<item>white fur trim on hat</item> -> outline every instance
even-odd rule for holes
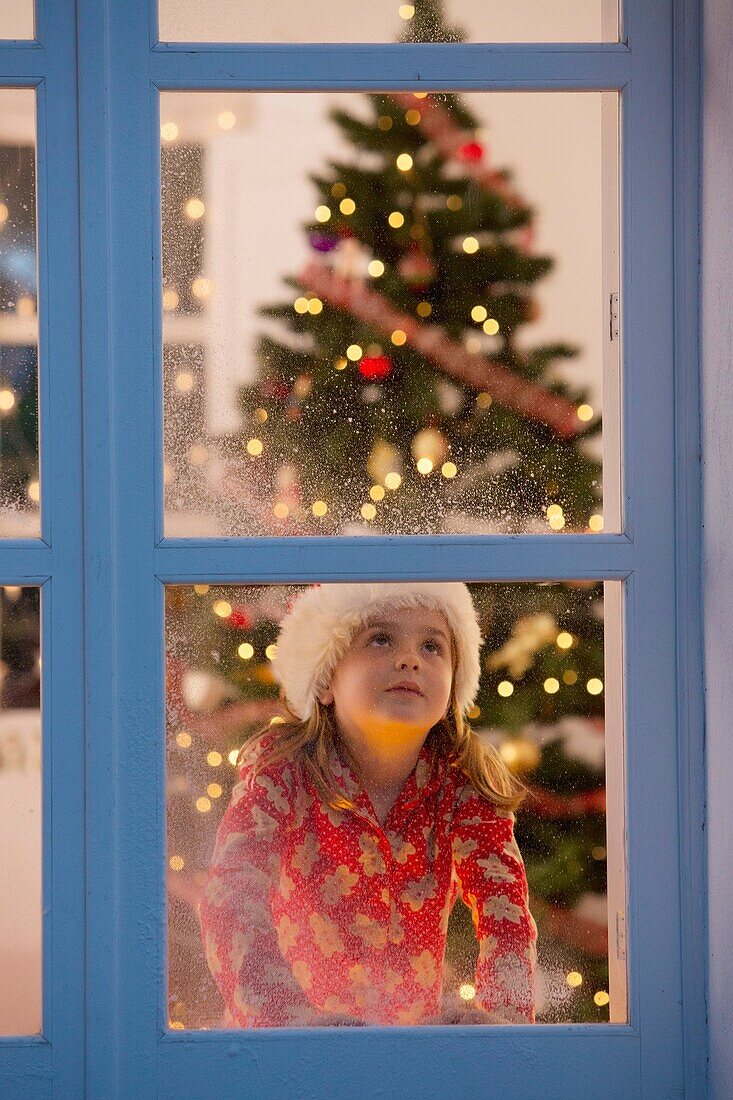
[[[348,648],[356,632],[379,611],[388,608],[427,607],[444,615],[453,635],[457,653],[455,688],[458,705],[463,714],[470,710],[477,694],[480,677],[479,651],[482,641],[475,608],[468,587],[462,582],[397,582],[391,583],[325,583],[311,588],[300,594],[282,622],[273,664],[274,672],[282,684],[286,700],[291,711],[302,720],[310,719],[317,697],[329,686],[333,670]]]

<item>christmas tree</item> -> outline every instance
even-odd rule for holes
[[[598,499],[601,468],[583,445],[601,430],[582,392],[549,377],[560,359],[571,358],[575,349],[558,343],[519,350],[517,336],[537,314],[532,287],[552,268],[550,257],[532,254],[532,210],[513,188],[508,172],[490,167],[487,145],[476,138],[477,121],[455,95],[404,92],[369,96],[370,117],[359,117],[339,109],[331,115],[354,154],[313,179],[318,198],[314,221],[305,227],[315,258],[287,282],[293,297],[262,312],[281,323],[283,336],[261,339],[257,380],[243,391],[242,410],[251,465],[250,493],[261,503],[259,522],[268,533],[296,534],[368,531],[409,534],[453,531],[502,532],[599,529]],[[419,6],[405,32],[418,41],[443,37],[437,5]]]
[[[313,179],[318,199],[313,222],[305,226],[314,259],[286,281],[291,298],[262,311],[281,328],[259,342],[257,377],[242,393],[243,436],[220,441],[222,454],[248,454],[251,468],[239,487],[260,534],[599,531],[600,466],[584,445],[600,431],[600,420],[587,420],[586,392],[550,378],[552,367],[575,352],[563,343],[520,349],[517,333],[537,315],[532,288],[551,269],[552,259],[532,253],[534,213],[517,192],[507,171],[494,168],[474,118],[457,96],[428,92],[367,95],[368,116],[334,110],[334,121],[355,153]],[[486,643],[483,682],[471,719],[479,734],[494,742],[531,791],[516,825],[526,863],[546,988],[538,1019],[592,1021],[608,1019],[604,773],[602,585],[580,582],[473,586]],[[219,815],[236,775],[234,765],[239,745],[277,711],[277,690],[266,657],[291,590],[201,586],[168,591],[169,833],[171,860],[171,1016],[176,1026],[217,1026],[218,1001],[198,949],[195,906]],[[446,982],[468,1000],[476,947],[468,910],[459,902],[450,921]],[[406,25],[407,41],[446,40],[438,4],[422,3]]]
[[[496,745],[508,765],[526,783],[530,794],[517,816],[516,834],[527,866],[532,911],[538,923],[541,979],[540,1020],[581,1022],[607,1019],[606,861],[602,671],[603,657],[602,592],[594,582],[471,585],[486,640],[480,693],[470,718],[479,735]],[[293,588],[198,585],[169,588],[167,606],[168,796],[171,908],[170,926],[172,1017],[183,1026],[216,1026],[221,1003],[201,957],[195,911],[212,849],[215,829],[237,776],[236,763],[240,744],[281,711],[270,663],[278,625]],[[451,919],[447,951],[446,992],[470,997],[477,947],[468,909],[459,902]]]

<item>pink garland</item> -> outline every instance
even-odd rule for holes
[[[417,109],[421,116],[419,126],[445,159],[459,162],[465,174],[475,180],[482,189],[499,194],[510,207],[519,210],[527,210],[527,205],[517,192],[512,189],[500,172],[487,168],[481,159],[466,159],[462,154],[462,150],[475,142],[473,133],[459,129],[449,111],[429,96],[419,100],[410,92],[393,92],[390,97],[404,109]],[[530,251],[533,240],[533,227],[527,226],[521,230],[520,249],[526,252]]]
[[[531,912],[541,926],[541,930],[590,955],[600,958],[606,958],[608,954],[608,929],[607,925],[579,915],[564,907],[552,905],[531,894],[529,902]]]
[[[480,391],[486,391],[500,404],[549,427],[562,439],[572,439],[581,429],[575,406],[565,398],[551,393],[542,387],[520,378],[505,365],[468,351],[447,336],[439,325],[419,323],[411,316],[400,311],[381,295],[367,288],[361,280],[345,279],[322,264],[310,262],[297,278],[303,287],[334,306],[371,325],[387,335],[399,329],[405,333],[408,344],[444,372]]]
[[[558,795],[546,790],[535,787],[528,786],[527,807],[539,817],[554,819],[570,819],[586,816],[590,814],[606,814],[606,794],[604,789],[598,789],[574,795]]]

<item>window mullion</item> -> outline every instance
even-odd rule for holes
[[[547,536],[464,538],[435,537],[303,538],[228,540],[166,540],[155,549],[155,575],[172,583],[207,577],[208,581],[256,580],[285,582],[309,579],[335,580],[344,577],[365,579],[416,578],[494,580],[504,579],[591,578],[620,579],[633,569],[633,545],[625,535]]]
[[[149,55],[152,82],[165,88],[333,88],[357,90],[379,87],[414,87],[520,89],[527,88],[619,89],[631,76],[632,55],[627,46],[619,44],[601,45],[552,44],[532,45],[318,45],[290,45],[244,44],[220,46],[193,44],[168,44],[156,46]]]

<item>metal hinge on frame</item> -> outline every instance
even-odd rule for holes
[[[609,333],[611,342],[618,340],[619,336],[619,293],[610,293],[610,313],[609,317],[610,325]]]
[[[626,960],[626,930],[625,913],[617,910],[616,917],[616,948],[617,958],[621,960]]]

